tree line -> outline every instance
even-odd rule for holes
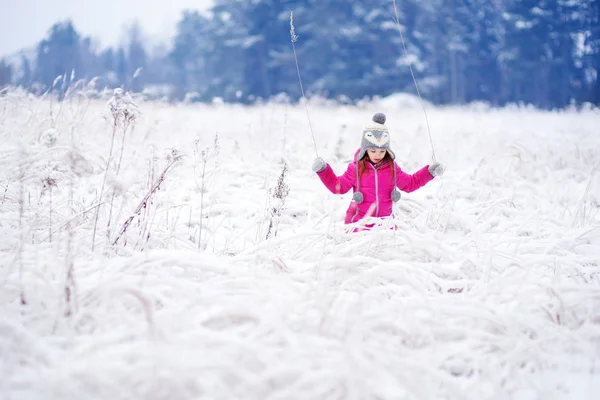
[[[38,92],[50,89],[60,75],[63,87],[72,79],[90,79],[96,77],[99,84],[109,87],[122,87],[135,92],[158,92],[171,98],[210,101],[216,97],[232,102],[248,103],[277,96],[297,100],[301,95],[296,68],[297,59],[306,93],[350,102],[367,97],[388,95],[397,92],[415,93],[411,70],[417,79],[422,96],[435,104],[460,104],[483,100],[495,106],[521,102],[549,109],[584,103],[600,104],[600,0],[396,0],[254,0],[217,0],[207,15],[192,11],[183,12],[171,43],[164,47],[148,48],[138,24],[130,28],[123,46],[98,50],[91,38],[82,36],[71,21],[57,22],[37,45],[35,58],[22,57],[17,66],[0,59],[0,86],[11,84]],[[290,14],[293,10],[297,39],[295,59],[290,37]]]

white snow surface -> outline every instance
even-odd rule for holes
[[[446,173],[412,194],[403,193],[393,219],[370,231],[347,234],[342,220],[352,194],[332,195],[310,169],[316,150],[341,175],[359,144],[361,131],[375,112],[385,112],[398,165],[411,174],[431,161],[432,150],[424,115],[419,107],[395,108],[396,101],[346,106],[315,102],[307,103],[316,146],[304,106],[271,103],[255,106],[150,103],[134,97],[138,112],[125,136],[123,124],[116,124],[113,152],[107,167],[115,122],[107,104],[111,94],[87,98],[87,92],[70,93],[64,102],[10,90],[0,95],[0,399],[179,399],[598,399],[600,384],[600,111],[593,109],[548,112],[526,107],[431,107],[427,109],[436,159],[447,166]],[[284,181],[290,192],[284,200],[272,197],[285,161],[288,168]],[[157,191],[149,192],[167,164],[176,160]],[[275,206],[283,210],[267,240],[271,211]],[[115,245],[111,244],[129,217],[135,217]],[[135,209],[150,192],[145,208]]]

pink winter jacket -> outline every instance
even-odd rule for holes
[[[346,213],[345,224],[356,222],[366,216],[379,217],[391,216],[393,203],[391,195],[394,188],[393,173],[389,162],[376,169],[367,161],[365,170],[360,178],[359,190],[364,196],[363,202],[359,204],[352,201]],[[345,173],[341,176],[336,176],[329,163],[325,169],[317,174],[326,187],[334,194],[345,194],[352,188],[353,192],[357,192],[356,175],[357,162],[356,157],[359,151],[354,154],[354,161],[349,164]],[[434,178],[428,171],[429,164],[412,175],[403,172],[398,165],[394,162],[396,170],[396,185],[401,191],[412,192],[428,183]]]

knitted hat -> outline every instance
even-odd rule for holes
[[[386,118],[385,114],[381,113],[377,113],[373,115],[372,120],[374,123],[364,128],[362,136],[361,147],[360,151],[357,156],[357,160],[360,160],[365,154],[368,149],[375,149],[386,150],[390,155],[392,159],[395,159],[395,155],[390,146],[390,136],[387,127],[385,126]]]
[[[385,125],[386,117],[384,113],[377,113],[373,115],[372,119],[374,123],[364,129],[363,132],[360,151],[357,156],[357,161],[361,160],[368,149],[375,149],[386,150],[390,155],[392,159],[392,163],[394,188],[391,194],[391,198],[393,202],[397,202],[401,196],[400,192],[396,188],[396,167],[394,162],[395,156],[394,152],[390,149],[390,138],[388,130]],[[360,182],[359,169],[356,167],[356,178],[357,186],[353,195],[354,202],[361,204],[364,200],[364,196],[360,190]]]

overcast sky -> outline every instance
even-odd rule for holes
[[[46,34],[51,26],[56,22],[71,18],[78,32],[85,36],[91,36],[97,40],[102,48],[118,44],[124,28],[135,20],[139,20],[144,32],[153,39],[167,38],[174,33],[176,24],[180,18],[182,10],[188,9],[207,10],[213,0],[103,0],[99,1],[83,0],[0,0],[0,57],[13,54],[23,48],[35,46]]]

